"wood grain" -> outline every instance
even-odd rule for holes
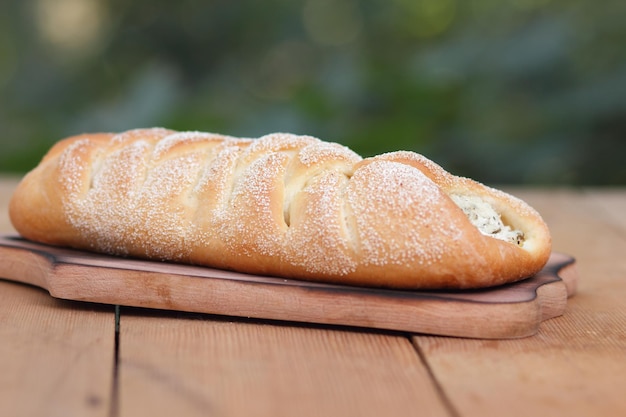
[[[0,280],[0,416],[108,416],[113,385],[114,345],[115,318],[112,307],[105,307],[82,303],[62,301],[50,297],[46,292],[33,287]]]
[[[562,416],[626,416],[624,389],[626,385],[626,277],[626,239],[624,217],[614,215],[626,206],[625,193],[611,200],[595,193],[570,190],[550,191],[543,192],[527,192],[521,195],[543,214],[553,233],[555,249],[566,251],[577,257],[581,276],[577,296],[570,300],[564,315],[544,323],[537,336],[513,341],[483,341],[435,337],[415,336],[414,340],[421,350],[435,378],[461,416],[518,416],[539,415]]]
[[[44,287],[55,297],[120,305],[323,324],[345,325],[443,335],[483,338],[506,338],[523,337],[535,334],[542,321],[561,315],[565,308],[568,296],[574,293],[576,286],[576,274],[558,274],[566,266],[573,268],[573,259],[563,255],[554,254],[543,271],[524,281],[488,289],[459,291],[403,291],[333,285],[244,274],[203,267],[122,258],[48,246],[11,237],[0,237],[0,276]]]
[[[202,315],[178,313],[146,314],[145,310],[122,310],[120,325],[120,354],[119,377],[121,416],[266,416],[270,417],[291,416],[448,416],[447,411],[410,341],[401,335],[372,333],[349,330],[271,324],[257,321],[229,321]]]

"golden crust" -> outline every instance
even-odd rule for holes
[[[512,282],[534,274],[544,266],[551,252],[550,232],[538,213],[519,199],[466,178],[455,177],[425,157],[411,152],[396,152],[363,159],[345,147],[306,136],[273,134],[252,140],[198,132],[177,132],[159,128],[134,130],[118,134],[88,134],[68,138],[56,144],[33,171],[26,175],[11,199],[10,216],[15,229],[26,238],[45,243],[112,254],[189,263],[246,272],[346,284],[412,289],[425,288],[477,288]],[[496,210],[506,224],[524,234],[524,244],[518,245],[482,234],[450,196],[478,197]]]

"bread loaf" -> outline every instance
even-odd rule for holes
[[[88,134],[67,138],[54,145],[38,166],[24,177],[11,199],[9,215],[16,230],[25,238],[38,242],[116,255],[193,264],[257,274],[344,284],[410,289],[441,288],[478,288],[516,281],[537,273],[546,263],[552,247],[548,228],[537,212],[517,198],[474,181],[449,174],[438,165],[419,154],[401,151],[364,159],[343,146],[306,136],[276,133],[252,140],[198,132],[178,132],[156,128],[132,130],[118,134]]]

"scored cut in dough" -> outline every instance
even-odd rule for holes
[[[427,288],[478,288],[512,282],[533,275],[545,265],[551,252],[550,232],[539,214],[522,200],[472,180],[454,176],[422,155],[404,150],[364,159],[344,146],[310,137],[281,133],[270,134],[257,139],[246,139],[201,132],[178,132],[155,127],[118,133],[83,134],[57,142],[34,170],[26,175],[13,195],[9,213],[15,229],[25,238],[44,243],[117,255],[195,264],[249,273],[344,284],[410,289]]]

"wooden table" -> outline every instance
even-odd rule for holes
[[[98,305],[56,300],[40,289],[0,279],[0,416],[283,416],[626,416],[626,189],[557,189],[509,189],[538,209],[552,228],[554,249],[577,257],[580,276],[578,294],[569,300],[565,315],[543,323],[537,336],[512,340],[477,340],[264,321]],[[5,177],[0,180],[0,232],[11,232],[5,208],[16,180]]]

